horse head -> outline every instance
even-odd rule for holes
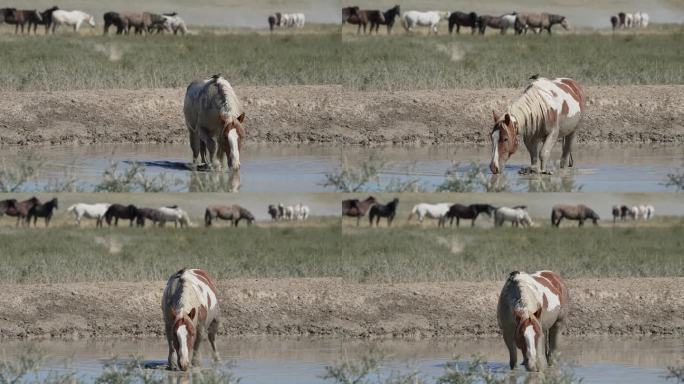
[[[94,17],[90,15],[85,15],[87,16],[87,20],[88,24],[92,27],[95,27],[96,25],[95,19]]]
[[[492,141],[492,159],[490,165],[490,169],[494,175],[504,171],[505,163],[512,154],[516,152],[518,145],[518,139],[519,125],[515,118],[507,112],[502,119],[497,113],[493,110],[493,116],[495,123],[490,134]]]
[[[223,148],[225,153],[228,158],[228,167],[234,170],[239,170],[240,166],[240,151],[245,133],[242,123],[244,122],[245,117],[245,113],[241,113],[237,118],[231,117],[226,119],[221,115],[221,119],[224,125],[221,141],[223,144]]]
[[[197,336],[196,329],[196,311],[193,307],[188,314],[175,312],[177,310],[171,309],[174,320],[173,331],[173,346],[177,355],[177,362],[179,369],[186,371],[190,365],[190,357]]]
[[[543,335],[540,323],[541,307],[531,315],[526,311],[522,309],[514,309],[514,315],[517,325],[515,333],[515,338],[516,346],[521,349],[524,357],[523,363],[528,371],[539,371],[540,367],[538,361],[538,352],[544,353],[543,349],[540,352],[540,339]]]

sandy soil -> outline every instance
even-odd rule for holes
[[[220,329],[222,335],[340,335],[354,337],[427,337],[469,335],[491,335],[498,332],[495,312],[501,282],[465,282],[386,284],[359,284],[332,279],[247,279],[220,281],[218,285],[223,321]],[[164,282],[120,283],[122,282],[34,285],[0,285],[0,309],[0,337],[101,337],[118,335],[137,336],[162,335],[160,301]],[[578,279],[569,281],[572,303],[568,335],[684,335],[684,278],[629,278],[625,279]]]
[[[482,143],[487,141],[492,109],[500,110],[521,92],[516,89],[474,90],[455,89],[402,92],[369,92],[349,90],[338,86],[286,86],[282,87],[235,87],[247,112],[247,129],[249,142],[321,143],[338,142],[349,144]],[[182,114],[183,89],[152,89],[148,90],[96,90],[45,92],[0,92],[0,144],[137,143],[151,142],[158,143],[187,142],[187,135]],[[586,89],[589,104],[584,125],[579,134],[579,141],[586,142],[642,143],[684,141],[684,86],[661,86],[590,87]]]

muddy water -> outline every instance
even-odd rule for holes
[[[242,166],[238,180],[226,178],[219,181],[249,192],[319,192],[332,190],[323,186],[325,174],[334,171],[340,164],[340,155],[344,152],[351,164],[358,166],[374,154],[388,162],[378,181],[369,184],[370,189],[380,190],[391,181],[417,179],[424,190],[431,191],[444,180],[445,173],[455,162],[460,164],[459,170],[464,171],[474,162],[486,165],[490,160],[489,146],[422,146],[338,147],[319,145],[282,145],[284,144],[247,145],[242,154]],[[617,145],[593,146],[579,145],[574,154],[575,168],[568,170],[559,170],[552,176],[519,176],[520,169],[528,164],[527,153],[516,153],[506,166],[505,179],[499,178],[497,184],[505,182],[509,191],[569,191],[651,192],[668,190],[663,184],[667,174],[681,167],[684,161],[684,151],[678,146]],[[115,161],[123,165],[132,161],[140,162],[147,167],[147,175],[152,176],[164,173],[182,181],[173,188],[179,191],[192,189],[195,181],[188,169],[190,155],[187,145],[134,144],[119,145],[59,146],[47,147],[38,154],[45,164],[34,189],[39,189],[51,180],[63,178],[66,171],[78,177],[81,187],[89,191],[101,180],[103,172]],[[4,147],[2,152],[7,160],[25,157],[22,149],[15,147]],[[217,173],[204,172],[205,177],[219,177]],[[561,154],[555,151],[552,158],[558,159]]]
[[[387,357],[382,371],[417,369],[426,377],[437,377],[443,373],[444,364],[456,356],[468,357],[481,354],[488,362],[488,368],[503,374],[509,374],[505,349],[500,338],[423,340],[419,341],[364,341],[329,338],[219,338],[218,346],[226,368],[232,363],[232,372],[246,383],[320,383],[326,366],[336,362],[361,356],[373,346]],[[566,338],[563,347],[563,359],[578,378],[584,378],[584,382],[621,383],[667,382],[663,378],[665,367],[682,363],[678,361],[684,353],[684,344],[675,339],[599,338]],[[62,370],[65,364],[78,372],[80,377],[92,379],[101,373],[104,360],[117,356],[125,357],[134,355],[142,357],[150,367],[157,367],[165,361],[167,348],[160,338],[153,339],[114,341],[45,341],[37,342],[17,341],[3,342],[2,347],[6,356],[13,357],[32,344],[48,356],[43,373],[53,370]],[[519,369],[511,382],[526,382],[529,377]]]

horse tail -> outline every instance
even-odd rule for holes
[[[205,225],[206,227],[210,226],[212,221],[212,216],[211,211],[208,207],[205,211]]]

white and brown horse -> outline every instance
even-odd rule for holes
[[[509,352],[509,366],[513,370],[517,363],[517,348],[521,349],[523,356],[523,364],[528,371],[539,371],[546,363],[553,364],[553,354],[557,347],[561,332],[568,314],[569,302],[569,293],[562,278],[556,273],[549,271],[540,271],[530,274],[523,272],[513,271],[509,276],[501,292],[498,303],[497,314],[498,322],[505,342]]]
[[[191,365],[197,365],[200,360],[199,348],[202,336],[206,333],[214,353],[214,359],[218,358],[215,345],[215,338],[218,327],[220,314],[215,284],[205,271],[200,269],[183,269],[170,276],[163,294],[162,303],[162,310],[165,327],[165,332],[169,348],[168,363],[169,369],[179,368],[186,371]]]
[[[518,137],[521,136],[530,155],[531,161],[530,171],[544,173],[549,162],[552,148],[558,138],[563,138],[563,148],[560,165],[563,169],[566,165],[573,166],[572,151],[575,135],[580,122],[585,105],[585,99],[583,91],[575,81],[567,78],[547,79],[534,76],[532,82],[525,90],[522,96],[507,108],[502,117],[493,110],[494,126],[490,133],[492,144],[492,157],[490,165],[490,169],[495,175],[502,172],[509,157],[515,153],[518,147]]]
[[[220,75],[214,75],[209,79],[193,81],[187,88],[184,103],[184,112],[186,124],[189,132],[190,142],[193,155],[193,164],[197,165],[198,155],[202,155],[202,161],[208,165],[219,169],[226,166],[225,159],[227,159],[227,166],[234,170],[238,170],[240,166],[240,152],[245,132],[242,125],[245,115],[242,111],[237,97],[230,83]],[[209,163],[205,157],[205,150],[209,151]]]

